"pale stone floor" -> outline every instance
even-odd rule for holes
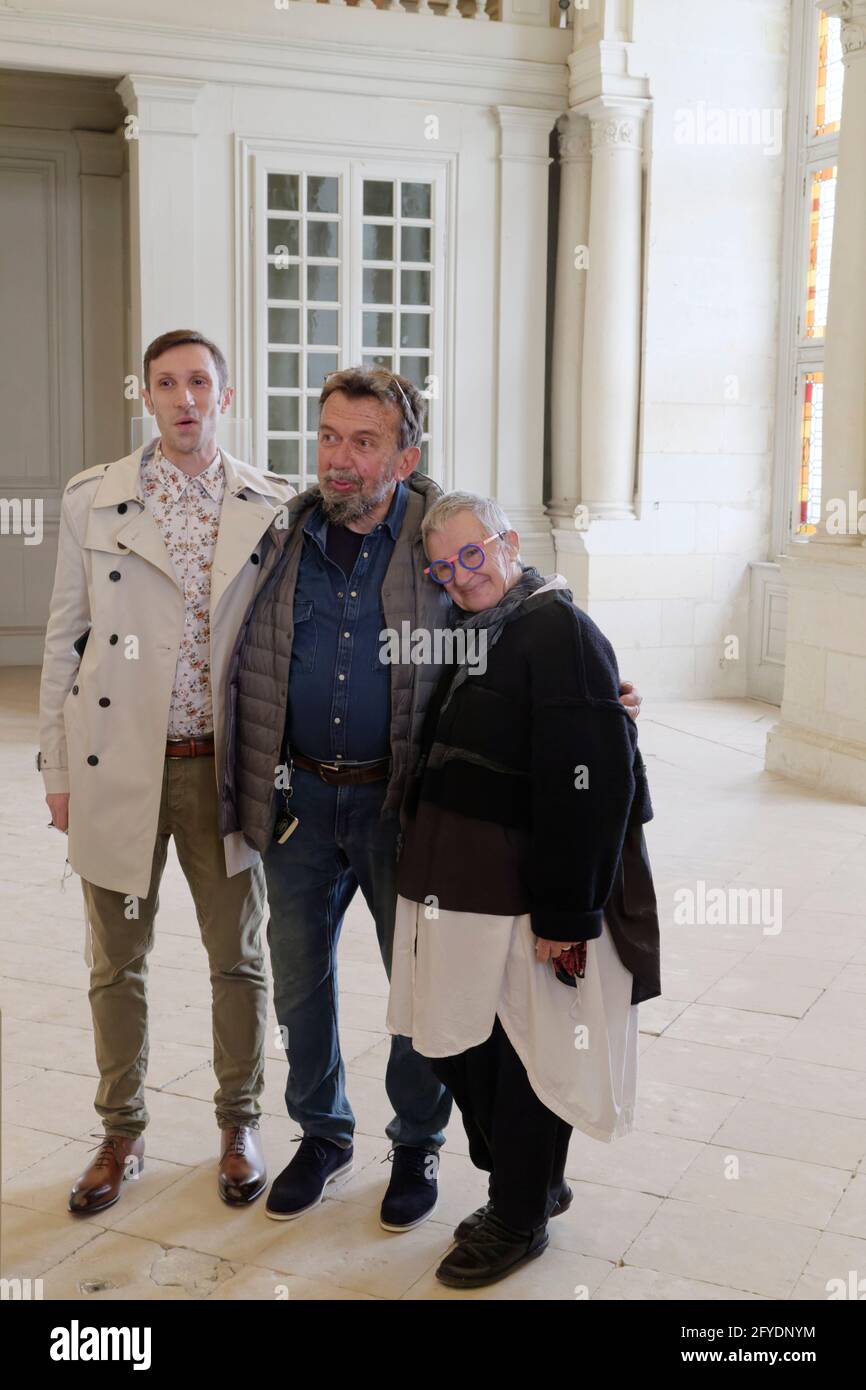
[[[78,880],[60,888],[66,841],[50,830],[34,763],[36,671],[0,671],[3,842],[0,867],[3,1028],[3,1275],[43,1279],[45,1299],[537,1299],[574,1300],[583,1285],[592,1299],[827,1299],[826,1280],[866,1269],[866,808],[824,799],[763,771],[761,750],[777,711],[752,701],[646,704],[639,726],[657,815],[647,831],[663,921],[663,998],[642,1005],[638,1125],[632,1134],[609,1146],[575,1134],[567,1172],[577,1196],[569,1213],[551,1223],[551,1247],[542,1258],[491,1289],[458,1296],[437,1283],[432,1272],[449,1245],[452,1226],[486,1197],[486,1179],[471,1166],[458,1115],[451,1121],[441,1164],[441,1199],[433,1219],[407,1235],[386,1234],[376,1212],[390,1171],[383,1128],[390,1114],[384,1090],[386,982],[366,908],[355,902],[340,946],[342,1039],[358,1129],[355,1173],[316,1210],[291,1225],[268,1221],[261,1198],[250,1210],[229,1210],[216,1195],[208,977],[188,891],[173,857],[166,872],[151,971],[152,1031],[146,1168],[113,1208],[92,1221],[66,1212],[67,1191],[100,1133],[92,1112],[95,1076]],[[675,926],[673,893],[697,882],[783,889],[783,926],[776,936],[757,926]],[[284,1112],[285,1058],[271,1038],[262,1130],[272,1175],[289,1160],[296,1129]]]

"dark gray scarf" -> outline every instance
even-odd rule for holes
[[[498,603],[487,609],[475,612],[465,612],[454,605],[452,609],[452,623],[455,628],[486,630],[487,653],[499,639],[505,626],[517,612],[528,597],[547,582],[534,566],[523,567],[522,575],[512,587],[506,592]],[[468,679],[469,665],[464,661],[459,666],[450,685],[447,696],[440,709],[440,714],[447,707],[456,691]]]

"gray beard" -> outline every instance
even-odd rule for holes
[[[327,520],[331,524],[344,526],[350,522],[356,521],[368,515],[383,501],[393,481],[393,474],[384,480],[374,493],[365,495],[359,492],[345,497],[334,496],[330,497],[321,489],[321,504]]]

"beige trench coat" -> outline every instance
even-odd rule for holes
[[[184,598],[157,524],[136,497],[141,448],[128,457],[83,471],[68,482],[62,504],[56,572],[46,636],[40,695],[40,767],[47,792],[70,792],[68,859],[73,870],[94,884],[141,898],[148,894],[161,794],[169,710],[184,619]],[[222,781],[221,755],[226,666],[255,588],[259,542],[294,492],[285,481],[235,459],[222,450],[226,484],[212,568],[210,602],[211,679],[218,788]],[[238,833],[224,839],[228,876],[254,864],[259,856]],[[91,627],[81,664],[72,643]]]

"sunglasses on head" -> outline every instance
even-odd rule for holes
[[[386,377],[389,384],[396,387],[403,401],[408,419],[415,432],[419,426],[416,414],[406,394],[395,375],[382,367],[370,370],[369,375]],[[326,373],[324,380],[327,381],[328,377],[340,373]]]

